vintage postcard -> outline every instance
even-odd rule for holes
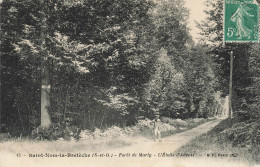
[[[259,0],[254,0],[0,0],[0,63],[1,91],[0,130],[0,167],[175,167],[260,167],[260,55],[259,32]]]

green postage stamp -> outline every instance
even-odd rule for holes
[[[225,0],[224,17],[224,41],[227,42],[259,42],[259,6],[253,1],[255,0]]]

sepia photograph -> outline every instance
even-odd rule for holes
[[[0,0],[0,167],[177,167],[260,167],[260,67],[259,14],[260,0]]]

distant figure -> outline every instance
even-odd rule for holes
[[[236,24],[237,31],[235,35],[240,37],[237,38],[239,39],[243,39],[241,38],[245,37],[249,39],[251,38],[251,36],[252,30],[247,27],[246,26],[244,20],[248,18],[245,17],[252,17],[255,15],[252,15],[247,11],[251,8],[244,6],[244,3],[241,3],[234,15],[232,16],[230,20],[233,22],[237,23]]]
[[[160,121],[159,117],[156,117],[153,122],[154,128],[153,126],[154,130],[154,139],[155,141],[158,140],[161,142],[161,138],[160,127]]]

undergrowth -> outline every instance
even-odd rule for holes
[[[151,124],[152,120],[147,119],[143,120],[140,120],[135,126],[122,128],[115,126],[102,130],[97,128],[93,131],[87,130],[80,130],[75,128],[60,126],[55,126],[53,125],[48,128],[39,128],[33,132],[32,136],[25,138],[12,138],[6,141],[0,143],[3,150],[16,150],[20,148],[22,152],[34,148],[40,148],[41,151],[43,147],[44,149],[51,151],[69,151],[90,150],[88,151],[95,150],[95,151],[121,147],[130,145],[147,140],[153,140],[153,125]],[[166,136],[182,131],[187,130],[191,128],[199,125],[207,121],[206,119],[193,119],[183,120],[177,119],[161,118],[160,129],[162,137]]]
[[[259,120],[251,120],[243,122],[232,122],[228,119],[227,119],[220,122],[220,123],[207,133],[200,136],[194,139],[186,145],[183,146],[175,152],[185,152],[192,153],[196,155],[205,154],[203,155],[210,154],[235,154],[239,156],[235,159],[229,156],[230,159],[235,160],[244,161],[249,163],[253,163],[260,164],[260,127]]]
[[[140,120],[135,126],[126,127],[122,128],[117,126],[113,126],[103,130],[96,127],[93,131],[87,129],[83,130],[79,129],[79,128],[67,126],[66,124],[61,125],[59,124],[53,124],[47,128],[40,127],[34,130],[30,138],[34,140],[48,140],[53,141],[60,140],[58,141],[64,140],[68,141],[73,140],[111,140],[117,138],[138,137],[142,137],[148,139],[153,139],[153,129],[152,120],[148,119]],[[162,116],[160,124],[160,129],[162,137],[163,137],[182,131],[190,129],[207,121],[206,119],[200,118],[183,120],[179,119],[174,119],[163,117]]]
[[[135,137],[142,137],[148,139],[153,139],[153,129],[152,120],[146,119],[144,120],[140,120],[135,126],[122,128],[115,126],[113,126],[103,131],[97,128],[92,132],[88,130],[85,130],[80,133],[80,140],[102,139],[112,139],[116,138]],[[196,126],[205,122],[206,122],[206,119],[202,119],[202,118],[184,120],[176,119],[172,119],[163,117],[162,119],[161,117],[160,129],[162,137],[164,137],[178,132],[192,128]]]

